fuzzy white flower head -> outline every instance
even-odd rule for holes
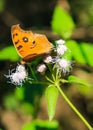
[[[67,47],[64,45],[58,45],[57,47],[57,51],[58,55],[62,55],[67,51]]]
[[[10,74],[5,76],[10,79],[11,83],[15,85],[21,85],[21,87],[23,82],[27,76],[27,74],[24,66],[22,65],[18,65],[15,72],[13,74],[11,70],[9,73]]]
[[[20,83],[20,78],[19,73],[15,72],[17,73],[12,73],[10,76],[11,81],[12,83],[16,84]]]
[[[60,40],[56,40],[57,45],[63,45],[65,42],[65,40],[59,39]]]
[[[27,74],[26,71],[21,71],[23,72],[16,72],[16,74],[17,74],[19,79],[22,81],[26,78]]]
[[[56,60],[57,66],[58,67],[60,67],[58,68],[64,72],[62,73],[65,73],[70,70],[69,69],[71,66],[70,61],[69,61],[65,59],[58,59]]]
[[[17,72],[20,72],[25,71],[25,67],[22,65],[18,65],[16,69]]]
[[[53,58],[49,55],[45,57],[43,61],[46,63],[51,63],[53,59],[51,59]]]
[[[44,72],[45,72],[46,68],[45,64],[41,64],[37,67],[37,71],[41,73]]]

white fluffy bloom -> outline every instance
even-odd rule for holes
[[[63,45],[65,42],[65,40],[59,39],[60,40],[56,40],[57,45]]]
[[[58,68],[64,72],[62,73],[67,73],[65,72],[69,71],[70,66],[71,67],[70,63],[71,62],[65,59],[58,59],[56,60],[57,66]]]
[[[67,50],[67,47],[64,45],[58,45],[57,48],[57,52],[59,55],[63,55]]]
[[[45,72],[46,68],[45,64],[41,64],[37,67],[37,71],[41,73],[44,72]]]
[[[43,61],[46,63],[51,63],[53,59],[51,59],[53,58],[49,55],[45,57]]]
[[[10,79],[11,83],[15,85],[21,85],[21,87],[23,82],[27,76],[27,74],[24,66],[22,65],[18,65],[14,73],[13,74],[11,70],[9,73],[10,74],[5,76]]]
[[[20,72],[25,71],[25,67],[22,65],[18,65],[16,69],[17,72]]]
[[[63,55],[67,50],[67,48],[65,44],[64,45],[65,41],[64,40],[60,39],[56,41],[56,51],[58,55]]]

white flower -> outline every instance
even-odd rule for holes
[[[16,72],[16,74],[17,74],[19,79],[22,81],[26,78],[27,74],[26,75],[26,71],[21,71],[23,72]]]
[[[45,72],[46,68],[45,64],[41,64],[37,67],[37,71],[41,73],[44,72]]]
[[[63,45],[65,42],[65,40],[59,39],[60,40],[56,40],[57,45]]]
[[[10,76],[10,78],[13,84],[14,83],[16,84],[20,82],[20,78],[19,73],[12,73]]]
[[[17,72],[25,71],[25,67],[22,65],[18,65],[16,69]]]
[[[24,66],[22,65],[18,65],[14,73],[11,72],[13,71],[9,71],[9,75],[6,75],[6,77],[10,79],[11,83],[15,85],[21,85],[21,87],[23,82],[27,76],[27,74]]]
[[[56,61],[57,65],[57,69],[58,68],[64,72],[62,73],[65,73],[70,70],[69,69],[71,66],[70,61],[69,61],[65,59],[57,59]]]
[[[67,50],[67,47],[64,45],[58,45],[57,48],[57,52],[59,55],[63,55]]]
[[[65,41],[61,39],[60,39],[56,41],[56,51],[58,55],[63,55],[67,50],[67,48],[64,43],[65,43]]]
[[[46,63],[51,63],[53,59],[51,59],[53,58],[49,55],[45,57],[43,61]]]

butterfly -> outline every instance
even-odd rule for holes
[[[35,59],[35,58],[40,56],[41,55],[49,53],[53,49],[53,45],[52,43],[48,41],[47,37],[44,35],[35,33],[35,34],[31,31],[27,31],[26,29],[26,31],[20,28],[19,24],[15,25],[14,24],[11,28],[11,33],[12,39],[14,46],[15,47],[17,52],[21,58],[22,58],[24,62],[28,62]]]

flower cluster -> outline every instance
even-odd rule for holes
[[[70,61],[68,61],[65,57],[64,59],[64,55],[68,50],[68,49],[65,44],[65,41],[61,39],[59,40],[57,40],[56,43],[56,47],[55,52],[56,50],[57,55],[53,58],[49,55],[45,57],[43,61],[45,61],[43,62],[49,64],[50,63],[54,63],[56,68],[57,68],[65,74],[65,73],[69,71],[69,69],[71,66]],[[41,64],[37,67],[37,71],[41,73],[44,72],[45,72],[46,68],[45,64]]]
[[[21,85],[22,86],[23,81],[26,79],[27,75],[25,68],[23,65],[18,65],[16,68],[15,72],[9,71],[9,75],[4,75],[8,78],[9,78],[11,83],[15,85]]]
[[[68,72],[71,67],[70,61],[69,61],[64,57],[65,53],[69,50],[68,49],[65,44],[65,41],[60,39],[61,40],[57,40],[56,43],[56,49],[55,47],[54,51],[56,54],[54,57],[50,55],[46,55],[43,60],[43,63],[38,65],[37,68],[37,70],[33,70],[33,72],[36,71],[40,73],[45,74],[44,72],[46,71],[47,67],[52,64],[52,67],[54,67],[60,71],[58,72],[63,72],[63,74],[67,74],[65,73]],[[22,65],[18,65],[15,70],[15,72],[11,71],[9,71],[9,75],[6,75],[7,78],[9,78],[11,83],[15,85],[21,85],[22,87],[22,83],[26,80],[24,79],[30,79],[27,77],[27,73],[24,66]],[[35,76],[36,75],[32,76],[35,77]]]
[[[44,63],[48,64],[51,63],[52,63],[53,59],[52,60],[52,56],[48,55],[43,59],[43,62],[45,62],[37,66],[37,71],[41,73],[45,72],[47,68],[45,64]]]
[[[71,65],[70,61],[65,58],[64,55],[67,51],[69,51],[65,44],[65,41],[60,39],[61,40],[57,40],[56,43],[57,48],[56,46],[57,55],[55,59],[54,60],[55,64],[56,62],[56,67],[60,69],[58,70],[62,70],[64,74],[68,71],[69,71],[70,67],[71,69]]]

